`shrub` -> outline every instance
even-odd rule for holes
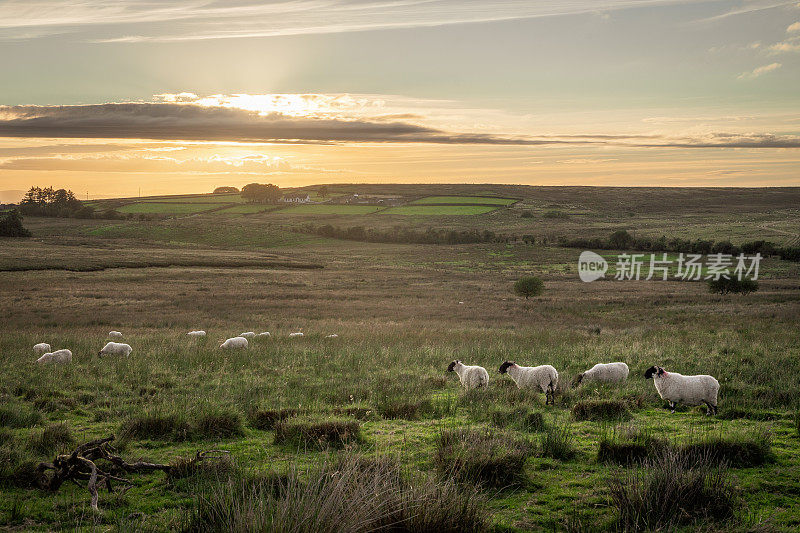
[[[518,296],[523,296],[527,299],[532,296],[538,296],[542,293],[544,285],[542,279],[532,276],[521,278],[514,283],[514,291]]]
[[[733,293],[741,294],[745,295],[758,290],[758,282],[752,279],[745,278],[739,279],[735,277],[727,278],[721,277],[715,280],[714,279],[708,280],[708,288],[710,293],[724,294]]]
[[[317,420],[297,417],[284,420],[277,423],[275,427],[275,443],[277,444],[324,449],[329,447],[340,448],[347,444],[360,442],[362,439],[359,422],[352,419],[338,419],[334,418],[323,420]]]
[[[625,230],[620,229],[616,231],[611,234],[608,240],[609,246],[614,249],[626,249],[630,247],[634,242],[634,238]]]
[[[8,403],[0,407],[0,427],[20,428],[31,427],[41,423],[43,420],[41,413],[32,409],[31,407],[25,404],[13,403]]]
[[[740,500],[728,478],[727,471],[723,466],[713,467],[706,463],[692,464],[686,456],[672,451],[667,451],[644,461],[642,469],[617,471],[608,481],[612,502],[619,512],[619,528],[626,531],[659,530],[669,530],[706,521],[722,522],[732,519]]]
[[[473,532],[486,531],[489,526],[486,498],[477,488],[460,485],[448,479],[438,480],[429,477],[414,483],[405,480],[398,462],[383,459],[369,461],[349,456],[337,464],[327,464],[318,469],[302,472],[292,467],[286,476],[274,476],[251,479],[240,473],[223,482],[210,485],[201,491],[183,529],[189,532],[213,531],[333,532],[362,533],[377,531],[409,531]]]
[[[534,217],[533,213],[529,210],[523,210],[520,215],[521,218],[532,218]]]
[[[23,218],[17,209],[12,210],[0,215],[0,237],[30,237],[31,233],[22,224]]]
[[[51,456],[58,452],[76,443],[67,424],[60,423],[47,426],[41,433],[32,435],[30,439],[29,446],[34,452],[47,456]]]
[[[120,432],[122,439],[146,439],[180,441],[186,440],[190,437],[191,429],[188,423],[183,416],[176,414],[166,414],[151,412],[132,417],[125,421],[121,427]]]
[[[576,454],[573,444],[573,437],[570,426],[565,424],[560,426],[551,426],[546,429],[540,440],[540,455],[544,457],[549,457],[561,460],[568,460],[573,458]]]
[[[249,425],[254,428],[262,430],[272,430],[277,423],[288,418],[295,417],[301,414],[300,410],[292,408],[286,409],[270,409],[266,410],[260,409],[251,409],[247,415]]]
[[[625,402],[620,400],[602,400],[598,401],[582,401],[578,402],[573,406],[572,415],[577,421],[606,421],[626,419],[630,418],[630,413]]]
[[[509,436],[482,431],[457,429],[443,431],[439,436],[436,455],[434,461],[438,470],[444,475],[462,482],[494,487],[506,487],[520,485],[525,482],[524,465],[532,450],[532,446],[526,441]]]

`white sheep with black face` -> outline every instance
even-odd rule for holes
[[[533,367],[525,367],[517,365],[514,361],[506,361],[499,367],[499,373],[503,374],[508,373],[520,389],[527,388],[535,388],[540,390],[546,394],[546,405],[550,403],[555,404],[554,394],[558,384],[558,372],[552,365],[544,365]]]
[[[98,353],[99,356],[112,355],[129,356],[132,351],[132,349],[130,345],[123,343],[118,343],[111,341],[106,344]]]
[[[221,349],[244,349],[248,347],[248,340],[244,337],[239,336],[225,340],[220,346]]]
[[[187,333],[187,336],[194,337],[205,337],[207,333],[203,330],[194,330]]]
[[[459,360],[454,360],[448,365],[447,372],[455,372],[459,377],[461,384],[468,390],[483,387],[487,387],[489,382],[489,375],[485,368],[478,366],[471,366],[465,365]]]
[[[255,332],[249,331],[251,332],[245,332],[240,334],[239,337],[243,337],[248,339],[253,338],[256,336]]]
[[[39,343],[33,346],[33,350],[35,354],[40,356],[46,353],[51,352],[51,346],[47,343]]]
[[[69,364],[72,360],[72,352],[67,349],[62,349],[52,352],[44,353],[37,361],[38,364],[47,364],[51,363],[56,364]]]
[[[603,383],[619,383],[625,381],[629,374],[629,367],[623,362],[615,362],[613,363],[599,363],[595,365],[590,369],[578,375],[575,380],[576,386],[586,382],[595,381]]]
[[[290,339],[291,338],[303,337],[305,335],[301,332],[293,332],[288,335]]]
[[[254,337],[259,338],[269,338],[271,337],[271,333],[267,331],[259,333]]]
[[[698,405],[705,404],[707,409],[706,415],[717,414],[717,397],[720,386],[718,380],[709,375],[699,375],[687,376],[674,372],[668,372],[658,366],[652,366],[644,374],[645,379],[653,379],[655,387],[661,398],[668,401],[672,413],[674,413],[676,403],[682,403],[688,405]]]

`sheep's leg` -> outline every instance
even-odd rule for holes
[[[675,403],[671,401],[669,401],[669,407],[671,411],[671,413],[675,414]]]

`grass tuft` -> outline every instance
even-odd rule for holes
[[[21,428],[31,427],[42,423],[43,419],[42,414],[33,409],[28,404],[12,403],[7,403],[4,405],[0,406],[0,427]]]
[[[506,435],[474,430],[457,429],[443,431],[439,436],[437,452],[434,461],[440,472],[461,482],[493,487],[506,487],[522,485],[526,480],[524,469],[526,459],[531,455],[533,447],[526,441]]]
[[[42,432],[31,435],[29,443],[29,448],[40,455],[49,456],[53,456],[58,452],[65,451],[69,447],[75,444],[75,440],[68,426],[63,423],[48,425]]]
[[[329,447],[340,448],[348,444],[360,442],[362,439],[359,422],[352,419],[345,419],[331,418],[322,420],[298,417],[284,420],[277,423],[275,427],[275,444],[321,449],[325,449]]]
[[[273,430],[278,422],[300,415],[302,411],[292,408],[284,409],[252,409],[247,413],[248,424],[255,429],[264,430]]]
[[[572,415],[575,420],[580,421],[609,421],[629,419],[631,415],[625,402],[621,400],[595,400],[591,401],[580,401],[575,404],[572,409]]]
[[[178,441],[186,440],[190,437],[191,429],[188,423],[182,415],[176,414],[167,414],[152,412],[134,416],[123,422],[120,432],[122,439],[144,439]]]
[[[193,435],[199,438],[229,438],[243,435],[244,431],[242,418],[239,413],[230,409],[221,409],[201,414],[193,425],[192,430]]]

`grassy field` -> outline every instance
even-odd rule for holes
[[[218,204],[188,203],[184,204],[167,202],[142,202],[125,205],[115,210],[121,213],[144,214],[191,214],[209,210],[218,207]]]
[[[694,531],[795,531],[800,525],[800,345],[800,268],[772,257],[763,263],[760,291],[747,295],[710,295],[703,282],[578,281],[576,266],[579,250],[522,244],[396,245],[320,239],[292,231],[293,225],[308,218],[280,212],[221,218],[212,214],[177,220],[115,221],[25,218],[32,239],[1,241],[0,266],[0,527],[16,530],[245,530],[272,517],[318,516],[318,509],[345,509],[328,523],[340,526],[381,516],[387,506],[412,505],[404,511],[443,530],[506,531],[647,529],[621,514],[620,486],[645,488],[660,472],[688,484],[665,502],[656,489],[643,490],[645,508],[658,509],[676,502],[688,505],[677,523],[649,525],[650,529]],[[100,489],[99,513],[91,511],[87,487],[66,483],[56,492],[30,488],[31,466],[85,441],[113,434],[122,457],[169,463],[202,450],[225,449],[230,457],[175,477],[160,472],[129,476],[135,483],[128,491]],[[712,373],[721,383],[719,416],[706,418],[699,407],[667,411],[643,371],[655,363],[678,373]],[[640,227],[676,228],[683,215],[698,221],[688,229],[693,239],[739,225],[742,239],[764,234],[759,225],[781,221],[787,205],[762,208],[761,219],[736,211],[707,212],[709,202],[679,216],[644,212],[631,219]],[[505,359],[528,365],[553,364],[561,376],[554,406],[544,406],[544,394],[519,390],[496,370]],[[631,366],[630,379],[622,386],[572,385],[574,377],[595,363],[619,360]],[[488,368],[490,387],[466,393],[446,368],[454,358]],[[615,226],[606,219],[519,219],[518,214],[508,223],[553,224],[572,233]],[[31,346],[39,341],[74,351],[71,366],[37,366]],[[127,359],[96,357],[110,329],[122,331],[134,351]],[[545,294],[525,301],[512,293],[513,281],[531,273],[544,279]],[[222,351],[219,343],[244,331],[271,331],[270,339],[254,339],[246,351]],[[517,207],[479,218],[442,218],[444,226],[482,228]],[[425,507],[382,500],[408,490],[408,501],[431,502]],[[642,468],[636,454],[660,457],[668,458]],[[487,194],[466,190],[431,190],[435,195]],[[199,341],[185,336],[192,329],[205,329],[209,336]],[[393,225],[410,217],[369,217]],[[791,233],[797,227],[788,219],[775,227]],[[502,186],[492,194],[519,196]],[[700,493],[685,488],[699,478]],[[638,190],[625,203],[635,206]]]
[[[287,214],[329,215],[359,215],[373,213],[381,209],[379,206],[362,205],[314,204],[300,205],[292,206],[280,211]]]
[[[475,204],[485,204],[508,205],[512,204],[517,200],[504,198],[486,197],[456,196],[433,196],[416,200],[410,203],[419,205],[432,204],[462,204],[466,205]]]
[[[473,215],[485,214],[492,211],[497,208],[490,207],[467,205],[407,205],[390,208],[380,212],[381,214],[394,215],[436,216],[450,216]]]
[[[249,214],[261,212],[269,209],[273,206],[261,205],[238,205],[223,209],[217,212],[220,214]]]

